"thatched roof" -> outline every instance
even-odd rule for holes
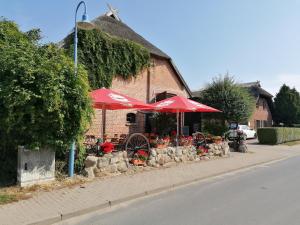
[[[127,25],[121,21],[117,19],[112,16],[103,15],[98,17],[92,21],[99,29],[113,36],[116,36],[125,39],[133,41],[140,44],[144,47],[149,51],[151,55],[160,57],[165,59],[168,60],[175,73],[178,77],[180,81],[187,91],[191,97],[192,93],[184,79],[173,61],[170,56],[169,56],[161,50],[152,44],[140,35],[133,30]]]
[[[158,48],[149,42],[137,33],[124,23],[110,16],[103,15],[98,17],[92,21],[96,26],[96,27],[105,32],[111,35],[119,37],[125,39],[133,41],[140,44],[146,48],[147,49],[148,49],[151,54],[165,58],[170,59],[170,57]]]
[[[255,81],[257,82],[241,83],[240,86],[241,86],[248,89],[255,97],[263,96],[262,97],[270,98],[272,99],[273,97],[274,96],[265,90],[266,89],[261,88],[261,86],[260,81]]]

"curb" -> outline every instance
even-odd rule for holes
[[[231,173],[253,168],[265,164],[270,164],[285,160],[294,156],[284,156],[279,158],[265,161],[246,166],[243,166],[236,169],[226,170],[228,171],[220,172],[215,174],[197,178],[182,182],[177,183],[154,189],[122,198],[104,203],[94,206],[68,213],[59,215],[43,220],[32,223],[26,225],[50,225],[65,220],[93,212],[99,210],[113,207],[125,202],[156,194],[157,194],[174,189],[186,186],[200,181],[204,181],[208,179]]]

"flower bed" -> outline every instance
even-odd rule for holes
[[[152,148],[149,156],[144,156],[147,160],[140,157],[141,153],[140,152],[138,157],[133,158],[137,161],[129,163],[126,151],[107,154],[101,157],[91,156],[87,156],[85,163],[85,172],[87,176],[92,178],[96,176],[96,177],[108,175],[112,174],[123,173],[135,168],[137,166],[143,165],[145,167],[166,167],[174,164],[187,162],[188,161],[193,161],[208,160],[229,155],[229,147],[227,142],[223,142],[218,144],[216,143],[208,144],[206,148],[197,149],[193,146],[168,147],[164,148]],[[137,160],[144,161],[142,163]]]

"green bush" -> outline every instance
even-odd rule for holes
[[[300,128],[277,127],[272,127],[274,128],[259,128],[257,132],[258,138],[260,144],[269,144],[273,145],[287,142],[300,140]]]
[[[223,136],[225,132],[229,131],[228,130],[228,125],[227,127],[225,123],[224,125],[223,122],[219,120],[209,119],[211,120],[204,120],[204,124],[203,129],[204,133],[211,134],[217,136]]]

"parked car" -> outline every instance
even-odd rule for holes
[[[230,123],[229,127],[228,136],[229,140],[234,140],[237,136],[237,131],[242,131],[244,134],[246,139],[255,138],[257,137],[256,131],[252,129],[248,126],[247,125],[243,125],[233,122],[235,123]]]
[[[249,126],[245,125],[238,125],[238,130],[240,130],[244,132],[246,136],[246,139],[255,138],[257,137],[257,135],[256,131],[250,128]]]

